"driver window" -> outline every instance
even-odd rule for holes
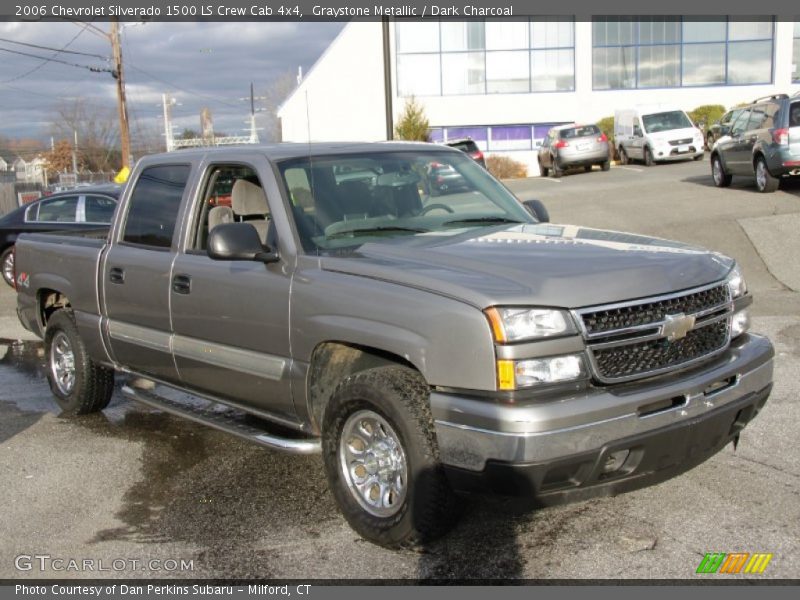
[[[250,167],[242,165],[212,165],[208,170],[198,216],[195,236],[191,249],[205,252],[209,233],[217,226],[224,223],[243,222],[251,223],[256,229],[263,243],[266,243],[271,221],[267,198],[257,173]]]
[[[633,136],[636,137],[642,137],[642,132],[640,127],[638,123],[633,125]]]

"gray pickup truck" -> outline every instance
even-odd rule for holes
[[[768,339],[748,333],[750,295],[736,262],[720,254],[679,243],[631,234],[549,223],[541,202],[522,203],[463,152],[430,144],[382,143],[253,146],[194,150],[147,157],[136,164],[107,236],[22,235],[16,245],[17,312],[24,326],[44,338],[51,390],[66,416],[103,410],[113,393],[115,373],[123,380],[123,395],[285,452],[322,453],[331,491],[350,525],[366,539],[391,548],[418,544],[447,532],[459,511],[454,491],[485,490],[527,495],[541,505],[620,492],[659,482],[697,465],[731,442],[766,403],[772,385],[773,349]],[[435,183],[445,170],[456,183],[443,192]]]

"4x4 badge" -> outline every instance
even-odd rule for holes
[[[687,316],[683,313],[672,315],[666,315],[664,319],[664,323],[659,331],[660,335],[666,338],[670,342],[684,338],[690,330],[692,330],[695,324],[695,316]]]

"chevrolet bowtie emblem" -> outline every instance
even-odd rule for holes
[[[684,338],[690,330],[692,330],[695,324],[695,316],[687,316],[682,313],[672,315],[665,315],[664,322],[660,329],[660,335],[664,337],[670,342]]]

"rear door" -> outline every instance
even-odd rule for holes
[[[743,171],[748,174],[754,172],[753,159],[753,153],[755,145],[761,137],[770,138],[769,128],[771,128],[772,118],[768,111],[774,105],[770,104],[760,104],[752,107],[746,130],[744,133],[741,146],[743,154],[741,167]]]
[[[728,136],[721,138],[719,145],[719,149],[722,155],[728,173],[740,175],[747,174],[753,170],[750,166],[751,155],[745,140],[745,136],[750,116],[750,109],[745,109],[733,123]]]
[[[171,351],[170,292],[170,277],[178,231],[177,220],[191,170],[190,164],[172,164],[145,167],[135,182],[129,200],[123,208],[125,212],[114,232],[114,239],[102,266],[101,281],[105,306],[106,325],[113,355],[117,362],[135,371],[168,381],[177,381],[178,377]]]
[[[800,100],[790,103],[789,114],[789,122],[788,120],[789,130],[788,137],[790,152],[794,157],[798,157],[800,160]]]

